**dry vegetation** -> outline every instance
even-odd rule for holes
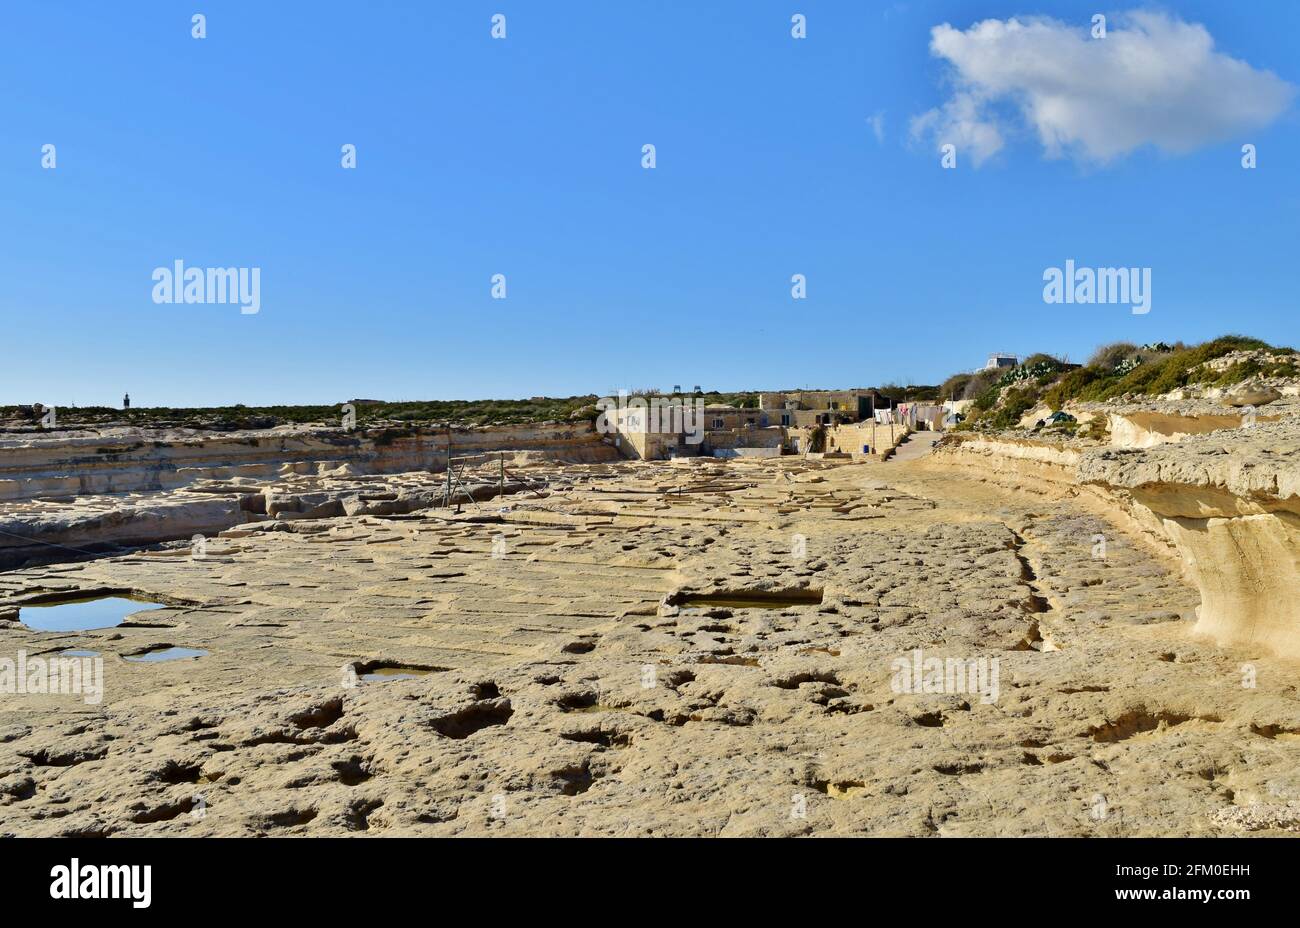
[[[1272,346],[1260,340],[1236,335],[1228,335],[1197,345],[1155,343],[1139,346],[1122,341],[1099,347],[1085,365],[1070,365],[1048,354],[1035,354],[1013,369],[953,375],[940,390],[947,396],[973,400],[971,412],[962,429],[1012,429],[1026,412],[1042,404],[1059,411],[1072,402],[1101,401],[1124,397],[1157,397],[1188,386],[1223,388],[1258,377],[1300,377],[1300,358],[1292,349]],[[1206,363],[1236,352],[1254,352],[1250,358],[1220,369]]]

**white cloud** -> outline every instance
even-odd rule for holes
[[[911,123],[911,130],[914,137],[932,136],[937,147],[949,143],[956,145],[958,152],[970,155],[977,166],[999,151],[1004,145],[1002,133],[995,122],[983,116],[984,104],[978,95],[972,92],[959,91],[939,109],[933,109],[913,119]]]
[[[879,111],[866,119],[871,128],[878,144],[883,144],[884,140],[884,115],[883,111]]]
[[[952,64],[953,94],[943,105],[912,119],[912,135],[939,145],[952,142],[979,164],[1003,148],[1005,136],[1016,128],[1007,121],[1012,112],[1036,133],[1047,154],[1105,163],[1148,144],[1176,154],[1270,124],[1289,106],[1296,88],[1276,76],[1215,50],[1213,38],[1202,24],[1188,23],[1158,12],[1134,11],[1112,19],[1105,38],[1092,38],[1089,22],[1075,27],[1049,18],[985,20],[964,31],[945,24],[932,28],[930,53]]]

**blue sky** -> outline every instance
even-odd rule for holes
[[[221,3],[12,4],[0,40],[0,182],[7,220],[0,228],[0,402],[116,404],[127,390],[137,405],[212,405],[561,395],[676,384],[722,389],[935,382],[996,350],[1057,352],[1079,361],[1103,341],[1200,340],[1233,330],[1288,344],[1296,339],[1300,126],[1295,103],[1249,130],[1225,132],[1175,153],[1150,144],[1102,161],[1080,148],[1051,154],[1017,108],[1017,88],[988,104],[1006,142],[978,166],[959,149],[957,169],[942,170],[931,138],[911,134],[910,120],[939,108],[973,76],[930,51],[932,27],[1038,15],[1086,30],[1095,2],[828,2],[824,0],[673,2]],[[1300,85],[1300,3],[1277,2],[1165,4],[1170,18],[1205,25],[1219,53]],[[1152,311],[1135,316],[1123,305],[1045,305],[1041,274],[1069,258],[1081,265],[1152,267]],[[260,267],[262,311],[244,316],[235,306],[154,304],[151,272],[180,259],[188,266]],[[1204,126],[1166,127],[1139,90],[1126,94],[1137,133],[1214,132]],[[1234,118],[1235,101],[1197,99],[1195,86],[1180,97],[1184,122]],[[1116,133],[1104,106],[1083,133]],[[1258,145],[1258,169],[1241,169],[1241,143]],[[793,273],[807,275],[807,300],[790,299]],[[192,39],[190,15],[206,13],[208,38]],[[490,38],[491,15],[507,15],[507,39]],[[492,300],[489,279],[506,274],[508,299]],[[342,144],[357,145],[357,169],[340,168]],[[808,38],[792,39],[790,16],[806,14]],[[57,145],[57,168],[41,169],[41,145]],[[642,144],[657,146],[657,168],[641,168]]]

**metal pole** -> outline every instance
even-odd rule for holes
[[[451,502],[452,489],[451,454],[451,428],[448,424],[446,434],[446,468],[447,484],[444,505],[450,508]]]
[[[503,503],[504,499],[505,473],[504,460],[504,452],[500,452],[500,485],[499,498]]]

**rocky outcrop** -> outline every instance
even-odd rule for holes
[[[1289,418],[1248,428],[1220,429],[1201,435],[1182,433],[1174,440],[1132,448],[1111,448],[993,436],[954,436],[945,441],[934,463],[960,467],[968,474],[1018,490],[1040,494],[1073,496],[1146,541],[1155,552],[1176,553],[1201,599],[1195,631],[1223,645],[1265,648],[1279,655],[1300,657],[1300,601],[1293,592],[1300,584],[1300,421]],[[1165,413],[1127,411],[1125,420],[1150,424],[1174,418]]]
[[[269,520],[321,519],[335,516],[398,515],[447,504],[447,431],[375,430],[353,434],[339,430],[277,430],[221,434],[114,430],[112,434],[0,439],[0,499],[8,499],[0,525],[0,571],[26,563],[75,559],[132,547],[212,535],[230,527]],[[454,457],[479,455],[453,484],[450,501],[462,503],[521,492],[533,485],[515,472],[543,461],[601,462],[618,456],[588,424],[453,430],[449,436]]]
[[[1268,404],[1274,402],[1282,397],[1281,391],[1273,387],[1258,381],[1249,381],[1235,386],[1221,396],[1221,402],[1228,406],[1239,407]]]
[[[0,518],[0,571],[31,562],[48,562],[73,559],[87,555],[115,552],[120,549],[201,535],[212,535],[247,519],[239,498],[169,498],[162,494],[120,506],[43,508],[15,517]]]
[[[1204,434],[1222,429],[1233,429],[1242,426],[1241,414],[1219,413],[1204,413],[1196,415],[1180,415],[1141,410],[1137,411],[1110,413],[1108,417],[1112,447],[1120,448],[1144,448],[1167,443],[1179,442],[1193,435]]]
[[[952,463],[959,458],[965,465],[975,467],[977,471],[1006,485],[1017,486],[1047,483],[1073,487],[1075,480],[1075,469],[1085,448],[1065,442],[1051,442],[1029,438],[988,436],[977,433],[948,433],[937,446],[940,453],[936,460],[942,463]]]
[[[376,429],[351,431],[335,428],[280,428],[245,432],[211,433],[188,430],[107,429],[102,432],[69,431],[39,437],[12,434],[0,435],[0,501],[56,496],[65,497],[177,489],[203,479],[274,479],[290,475],[380,474],[444,470],[449,440],[454,456],[504,452],[570,462],[609,461],[618,456],[587,421],[576,424],[492,427],[473,429]]]
[[[1286,415],[1284,411],[1257,412],[1250,410],[1234,411],[1226,406],[1208,406],[1204,404],[1164,404],[1165,408],[1153,407],[1122,408],[1107,412],[1111,446],[1117,448],[1146,448],[1161,444],[1180,442],[1187,438],[1226,429],[1231,430],[1283,419]]]
[[[1262,646],[1288,656],[1300,657],[1300,600],[1294,596],[1300,580],[1300,424],[1290,421],[1190,438],[1178,444],[1139,451],[1105,451],[1086,456],[1078,470],[1079,482],[1125,492],[1138,505],[1150,511],[1183,555],[1202,598],[1196,629],[1224,644]]]

